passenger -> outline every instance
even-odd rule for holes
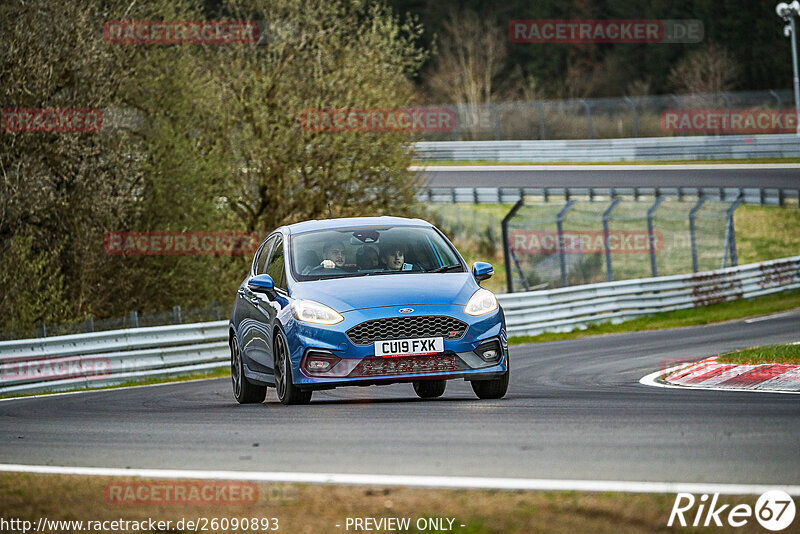
[[[340,269],[344,267],[345,263],[344,244],[340,241],[334,241],[325,244],[323,248],[323,259],[321,263],[322,266],[327,269],[339,268]]]
[[[403,268],[405,255],[405,250],[402,245],[390,242],[380,243],[380,252],[379,257],[382,267],[387,270],[394,271],[398,271]]]
[[[375,246],[369,245],[362,245],[358,250],[356,254],[356,262],[358,270],[369,270],[379,268],[379,251]]]

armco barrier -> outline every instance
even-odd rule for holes
[[[0,395],[38,392],[114,385],[141,378],[178,376],[229,365],[229,352],[227,342],[227,320],[202,323],[139,328],[0,342]]]
[[[485,141],[444,141],[416,142],[415,147],[415,159],[423,161],[485,161],[508,162],[593,162],[624,161],[734,159],[800,157],[800,137],[794,134],[693,136],[605,139]]]
[[[547,331],[565,332],[599,322],[618,322],[644,315],[764,295],[787,290],[800,288],[800,256],[699,273],[567,287],[558,289],[498,295],[505,312],[509,335],[534,335]]]
[[[0,342],[0,395],[4,395],[113,385],[140,378],[173,376],[230,365],[227,341],[227,320],[203,323],[131,329],[53,337]],[[638,316],[763,295],[800,287],[800,256],[700,273],[587,285],[540,291],[498,295],[507,319],[509,336],[533,335],[546,331],[567,331],[597,322],[619,322]]]

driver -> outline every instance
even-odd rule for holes
[[[404,264],[405,250],[403,246],[396,243],[387,242],[380,244],[380,252],[379,257],[381,265],[384,269],[392,271],[397,271],[401,270]]]
[[[327,269],[340,268],[340,269],[344,267],[345,263],[344,244],[340,241],[334,241],[325,244],[323,248],[323,259],[320,265]]]

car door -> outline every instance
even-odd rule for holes
[[[282,235],[278,234],[268,260],[265,264],[257,263],[259,270],[263,269],[263,272],[256,272],[255,275],[264,274],[269,274],[273,278],[276,295],[272,297],[262,293],[254,293],[245,287],[245,295],[251,306],[252,336],[249,356],[255,365],[255,371],[273,374],[273,335],[276,319],[278,314],[287,301],[285,297],[286,291],[284,244]]]
[[[271,354],[270,331],[269,326],[264,324],[263,314],[259,309],[260,303],[265,296],[251,291],[248,287],[249,280],[254,276],[265,273],[269,258],[279,234],[272,234],[261,246],[256,254],[250,271],[238,291],[236,310],[236,316],[239,332],[239,338],[245,363],[250,370],[262,373],[271,372],[271,366],[263,366]]]

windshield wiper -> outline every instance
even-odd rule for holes
[[[462,265],[457,264],[455,265],[442,266],[432,270],[426,272],[433,273],[437,273],[448,272],[455,269],[461,269]]]

